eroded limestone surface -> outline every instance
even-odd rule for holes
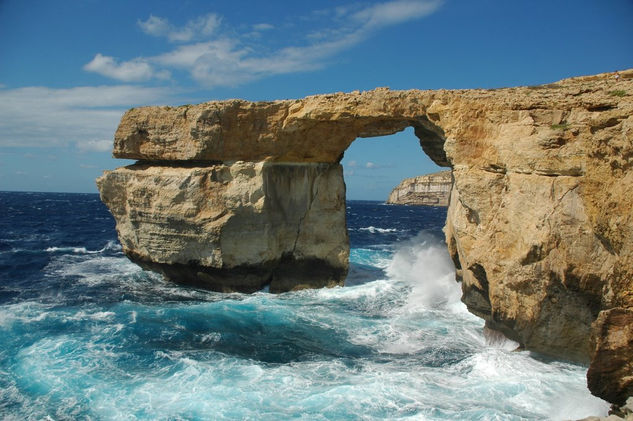
[[[543,86],[484,90],[392,91],[383,87],[372,91],[311,96],[303,99],[253,103],[235,100],[177,107],[142,107],[126,112],[115,135],[114,156],[142,161],[136,165],[106,173],[98,182],[103,199],[113,212],[125,253],[147,267],[158,269],[174,280],[199,282],[215,289],[252,291],[270,282],[276,291],[341,283],[346,273],[349,248],[345,231],[343,176],[338,162],[354,138],[388,135],[412,125],[424,151],[439,165],[452,167],[454,179],[445,230],[448,247],[454,261],[466,305],[489,324],[532,350],[567,359],[591,363],[591,391],[613,401],[631,393],[631,366],[624,363],[610,364],[604,358],[631,362],[620,345],[633,336],[630,329],[610,327],[615,314],[630,314],[633,299],[633,70],[621,72],[617,83],[611,74],[574,78]]]
[[[157,270],[175,281],[190,283],[216,290],[254,292],[269,284],[272,292],[285,291],[302,287],[331,286],[340,283],[347,273],[349,250],[345,221],[345,193],[341,166],[337,164],[271,164],[264,162],[239,162],[231,164],[182,167],[166,165],[138,164],[107,172],[97,180],[102,199],[117,220],[117,232],[124,251],[132,260],[149,269]]]

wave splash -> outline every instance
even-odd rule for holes
[[[114,241],[108,241],[105,246],[101,249],[97,250],[89,250],[85,247],[58,247],[54,246],[45,248],[45,251],[51,253],[63,253],[86,254],[96,254],[103,253],[107,251],[115,251],[113,252],[121,251],[122,249],[121,245]]]
[[[411,286],[411,291],[408,295],[408,308],[413,309],[420,306],[431,308],[445,308],[455,310],[462,310],[466,308],[460,303],[461,291],[460,286],[455,280],[455,273],[454,266],[446,250],[446,246],[439,239],[423,232],[399,246],[386,270],[387,275],[392,279],[404,282]]]

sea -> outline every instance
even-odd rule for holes
[[[263,291],[251,294],[213,292],[175,284],[130,262],[121,251],[112,216],[96,194],[0,192],[0,420],[503,420],[560,420],[607,414],[608,404],[588,393],[585,377],[586,367],[522,351],[511,341],[484,335],[482,320],[470,314],[460,300],[460,288],[442,238],[446,208],[387,205],[380,202],[347,201],[347,223],[351,243],[350,274],[342,287],[273,294]]]

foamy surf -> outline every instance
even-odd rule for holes
[[[58,247],[54,246],[46,248],[45,251],[51,253],[63,253],[86,254],[95,254],[102,253],[108,251],[119,251],[122,249],[120,245],[113,241],[108,241],[104,247],[98,250],[89,250],[84,247]]]
[[[68,215],[89,205],[100,206],[93,196],[70,198],[61,194],[61,199],[37,206],[68,206],[51,213],[64,232],[16,233],[2,240],[12,248],[29,251],[1,254],[0,263],[11,269],[1,273],[0,294],[0,411],[6,419],[129,419],[386,420],[520,420],[575,419],[591,415],[606,415],[607,404],[590,395],[585,385],[585,367],[540,359],[528,352],[515,352],[513,343],[483,335],[483,322],[463,309],[452,265],[440,238],[444,210],[391,207],[369,202],[348,202],[353,280],[343,287],[276,294],[223,294],[180,286],[134,265],[122,255],[106,210],[99,207],[89,219],[90,227],[70,225]],[[369,226],[394,228],[397,232],[358,231]],[[30,202],[38,195],[24,197],[24,213],[37,208]],[[433,232],[411,239],[412,233],[429,229]],[[390,212],[389,221],[380,219],[386,209]],[[13,197],[12,207],[21,203]]]
[[[367,231],[373,234],[378,233],[390,233],[397,232],[400,230],[393,228],[382,228],[371,226],[367,227],[358,228],[359,231]]]

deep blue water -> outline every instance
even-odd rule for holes
[[[491,343],[482,336],[483,322],[467,312],[459,300],[459,286],[454,280],[454,269],[442,242],[443,208],[393,206],[374,202],[348,201],[348,226],[351,243],[351,269],[345,287],[278,294],[223,294],[175,285],[130,263],[120,251],[112,218],[96,194],[0,193],[0,419],[65,419],[372,420],[395,419],[430,420],[524,420],[577,418],[606,413],[607,404],[591,396],[585,386],[585,367],[536,358],[528,352],[513,352],[514,345],[506,341]]]

